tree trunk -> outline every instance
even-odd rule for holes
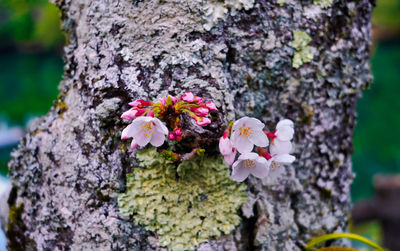
[[[237,213],[242,218],[240,224],[232,232],[199,244],[197,250],[300,250],[308,240],[321,234],[347,231],[350,209],[350,186],[354,176],[351,169],[352,135],[356,117],[355,106],[361,89],[366,88],[372,80],[369,68],[370,23],[373,0],[309,0],[305,1],[289,0],[268,1],[264,0],[145,0],[94,1],[86,0],[54,0],[61,10],[63,25],[67,38],[65,53],[66,66],[59,97],[47,115],[36,120],[16,151],[9,165],[13,187],[9,198],[10,214],[7,230],[9,248],[13,250],[162,250],[157,232],[146,231],[144,226],[134,224],[132,218],[121,215],[117,202],[117,194],[125,192],[126,174],[132,172],[136,164],[134,151],[124,149],[127,144],[120,140],[120,133],[127,123],[120,119],[121,113],[129,108],[127,103],[138,98],[153,100],[168,94],[177,95],[189,91],[214,101],[226,122],[244,116],[258,117],[271,131],[278,120],[287,117],[295,122],[295,155],[297,159],[292,166],[285,167],[285,174],[275,180],[250,177],[246,180],[248,200]]]

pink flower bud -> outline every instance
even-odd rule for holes
[[[129,103],[129,105],[135,107],[150,106],[153,104],[151,101],[146,101],[142,99],[137,99],[139,100],[136,100],[132,102]]]
[[[230,139],[228,138],[221,137],[219,140],[219,149],[222,155],[227,155],[232,153],[232,148],[233,148],[231,144]]]
[[[168,95],[170,96],[168,97],[171,97],[172,102],[175,104],[178,100],[176,97]]]
[[[168,137],[170,140],[174,140],[175,139],[175,135],[172,133],[170,133]]]
[[[138,144],[133,140],[132,139],[131,145],[131,149],[134,150],[137,148]]]
[[[159,98],[160,103],[164,105],[166,105],[166,98],[168,97],[161,97],[163,98]]]
[[[128,120],[132,120],[136,118],[138,111],[138,110],[133,108],[127,111],[122,114],[121,118]]]
[[[209,112],[210,111],[206,108],[200,107],[201,108],[197,108],[195,111],[197,115],[202,116],[206,116]]]
[[[211,120],[209,118],[203,117],[201,117],[197,119],[196,122],[198,125],[202,126],[207,125],[211,123]]]
[[[177,142],[178,140],[179,142],[182,138],[182,136],[178,135],[176,137]]]
[[[229,165],[232,165],[235,159],[237,150],[233,148],[231,153],[227,155],[223,155],[224,157],[225,162]]]
[[[194,102],[197,104],[201,104],[203,102],[203,98],[196,96],[194,98]]]
[[[181,135],[182,135],[183,132],[182,132],[181,128],[176,128],[173,132],[174,134],[178,136]]]
[[[210,111],[214,111],[217,110],[217,109],[214,103],[213,103],[209,101],[207,101],[206,103],[205,101],[205,105]]]
[[[269,139],[273,139],[277,137],[275,134],[276,133],[266,132],[267,131],[263,132],[266,134]]]
[[[180,99],[187,102],[192,103],[194,100],[194,96],[192,92],[187,92],[181,96]]]

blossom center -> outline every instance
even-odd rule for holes
[[[243,126],[241,128],[240,126],[239,132],[240,130],[240,135],[247,138],[248,139],[253,135],[253,131],[250,128]]]
[[[256,163],[252,160],[247,159],[246,161],[245,159],[245,163],[244,168],[248,169],[252,168],[256,168]]]
[[[276,162],[272,162],[270,166],[271,172],[273,172],[277,171],[278,168],[281,168],[281,165],[280,164]]]
[[[153,124],[150,120],[150,122],[143,123],[141,126],[140,131],[146,138],[148,138],[152,136],[154,132],[153,128]]]

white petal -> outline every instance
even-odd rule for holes
[[[292,127],[288,126],[282,126],[278,128],[275,134],[279,140],[286,141],[288,141],[292,139],[293,138],[294,130]]]
[[[253,160],[257,159],[260,156],[256,153],[252,152],[248,152],[241,154],[238,158],[238,160],[244,160],[248,159]]]
[[[235,147],[235,149],[238,142],[238,138],[239,140],[240,135],[239,131],[234,131],[232,134],[230,139],[232,147]]]
[[[235,121],[232,126],[232,128],[233,130],[238,131],[239,129],[245,121],[246,120],[244,119],[249,117],[244,117],[240,119]]]
[[[131,149],[134,150],[136,149],[138,145],[134,139],[132,139],[131,145]]]
[[[270,152],[272,155],[276,155],[287,154],[291,152],[292,148],[292,143],[289,141],[282,141],[276,138],[275,140],[274,138],[273,144],[270,145]]]
[[[263,123],[259,120],[255,118],[249,117],[244,117],[246,118],[245,122],[246,126],[247,126],[253,129],[254,130],[261,130],[265,127],[264,123]]]
[[[246,137],[238,136],[236,141],[236,145],[235,148],[239,151],[237,152],[244,153],[251,152],[252,149],[253,151],[254,144],[249,141]]]
[[[154,136],[149,134],[151,133],[150,131],[146,134],[141,132],[137,133],[135,137],[134,138],[137,144],[142,147],[148,144],[152,138],[152,136]],[[153,134],[154,134],[154,128],[153,130]]]
[[[243,167],[243,163],[240,162],[243,162],[239,160],[235,162],[232,167],[232,180],[239,182],[241,182],[243,181],[247,178],[249,174],[249,170],[244,168]]]
[[[250,168],[250,173],[256,177],[259,178],[264,178],[268,175],[269,171],[269,166],[268,162],[265,158],[261,157],[258,157],[256,161],[256,168]]]
[[[257,146],[264,147],[268,146],[269,141],[268,138],[263,131],[257,130],[258,131],[254,131],[254,133],[250,139],[251,142]]]
[[[293,121],[292,121],[288,119],[284,119],[284,120],[279,121],[276,127],[276,129],[280,128],[282,126],[288,126],[293,128],[294,126],[294,125]]]
[[[221,137],[219,141],[219,149],[222,155],[227,155],[232,153],[232,145],[229,139],[230,138],[225,138]]]
[[[155,125],[157,129],[158,130],[162,133],[166,135],[168,134],[168,128],[157,118],[153,118],[153,122],[155,122]]]
[[[141,116],[142,117],[138,117],[132,121],[131,126],[133,131],[132,132],[133,137],[135,137],[135,133],[136,134],[140,131],[142,124],[148,122],[152,120],[152,118],[151,117],[147,117]]]
[[[284,164],[289,164],[293,162],[296,158],[292,155],[286,154],[281,154],[283,155],[278,155],[274,157],[274,160],[277,162]]]
[[[154,130],[154,134],[152,136],[150,141],[151,145],[156,146],[154,147],[158,147],[160,146],[164,143],[165,139],[165,135],[161,132],[157,130]]]
[[[269,178],[270,176],[273,179],[277,178],[277,177],[282,175],[284,172],[284,166],[283,166],[276,162],[271,159],[269,162],[270,164]]]
[[[121,134],[121,139],[125,139],[132,138],[134,134],[135,131],[133,129],[132,124],[130,124],[125,128],[124,128]]]
[[[223,155],[224,157],[224,159],[228,165],[232,165],[233,161],[234,162],[236,156],[236,152],[238,151],[234,150],[236,151],[231,152],[231,154]]]
[[[234,123],[232,127],[234,131],[235,130],[239,130],[240,127],[245,124],[247,128],[248,127],[251,128],[254,130],[262,130],[265,126],[261,121],[255,118],[247,117],[242,117]]]

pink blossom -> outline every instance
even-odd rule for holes
[[[121,118],[128,120],[132,120],[139,116],[141,116],[146,110],[147,109],[135,108],[131,108],[131,109],[125,112],[121,115]]]
[[[236,181],[241,182],[245,180],[248,176],[250,174],[258,178],[264,178],[268,175],[269,171],[269,164],[267,160],[263,157],[261,157],[257,154],[252,152],[246,152],[248,153],[241,154],[236,162],[233,163],[232,168],[232,179]]]
[[[187,92],[180,97],[181,99],[181,100],[191,103],[194,101],[194,96],[192,92]]]
[[[147,101],[142,99],[137,99],[139,100],[136,100],[132,102],[129,103],[129,105],[135,107],[150,106],[153,104],[151,101]]]
[[[235,159],[236,153],[237,152],[235,148],[233,148],[229,139],[230,138],[224,137],[225,135],[219,139],[219,149],[225,160],[227,164],[232,165]]]
[[[177,102],[177,98],[173,96],[169,95],[167,97],[163,97],[158,100],[164,105],[166,105],[166,100],[169,96],[171,99],[173,104],[175,104]]]
[[[133,138],[134,144],[130,146],[132,147],[136,144],[143,147],[149,143],[157,147],[161,146],[165,142],[165,137],[168,133],[168,129],[158,118],[148,117],[143,116],[137,118],[129,125],[122,131],[121,138],[124,139]]]
[[[182,133],[183,133],[181,128],[177,128],[172,132],[176,135],[182,135]]]
[[[215,104],[210,101],[206,101],[208,102],[205,102],[205,106],[211,111],[214,111],[218,109],[216,107]]]
[[[201,126],[207,125],[211,123],[211,120],[209,118],[203,117],[198,117],[200,118],[196,119],[196,123]]]
[[[197,104],[201,104],[203,102],[203,98],[196,96],[194,98],[194,102]]]
[[[209,112],[210,111],[206,108],[200,107],[196,109],[195,110],[196,114],[200,116],[206,116]]]
[[[174,140],[175,139],[175,135],[172,133],[170,133],[168,137],[170,140]]]
[[[269,143],[268,138],[262,130],[265,125],[259,120],[255,118],[244,117],[234,122],[232,127],[233,131],[231,139],[232,145],[241,153],[251,152],[254,146],[254,145],[262,147],[266,147]]]

